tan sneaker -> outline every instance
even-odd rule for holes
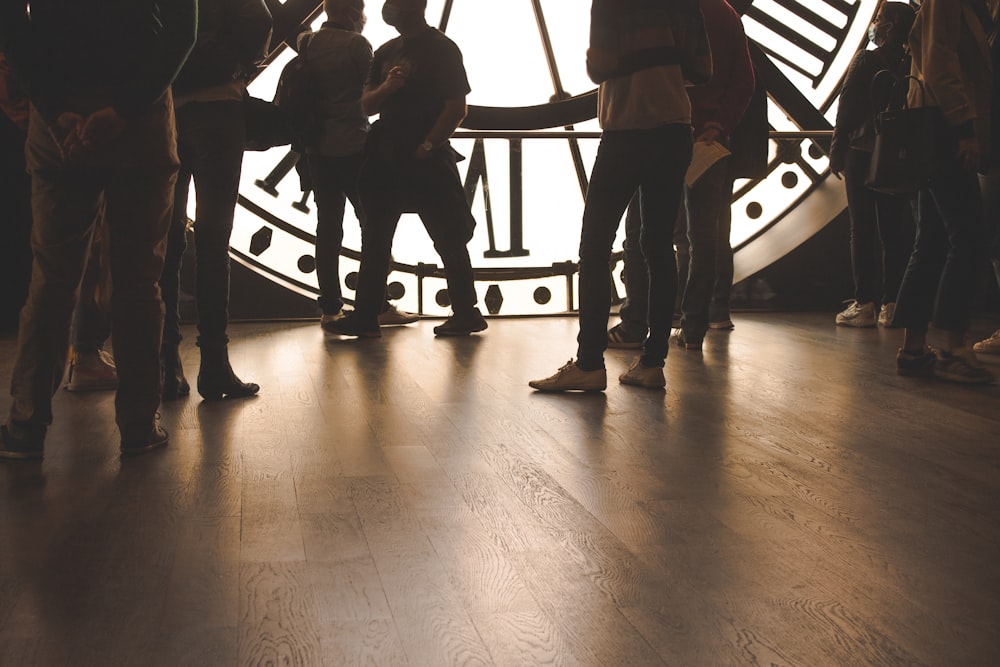
[[[862,304],[855,300],[849,300],[850,305],[836,316],[836,324],[839,326],[844,326],[864,328],[874,328],[877,324],[876,316],[874,310],[874,304],[870,302]]]
[[[592,371],[586,371],[577,367],[575,362],[571,359],[553,375],[544,379],[528,381],[529,386],[537,390],[545,392],[579,391],[588,392],[602,391],[606,389],[607,383],[606,368]]]
[[[389,307],[378,315],[378,323],[382,326],[404,325],[416,322],[420,319],[418,314],[400,310],[394,305],[390,304]]]
[[[988,338],[978,342],[973,345],[973,349],[976,353],[985,354],[995,354],[1000,355],[1000,330],[997,330]]]
[[[882,305],[878,317],[878,325],[884,328],[897,328],[893,323],[895,308],[895,302],[890,302]]]
[[[636,359],[626,372],[619,376],[619,381],[623,384],[654,389],[660,389],[665,387],[665,379],[662,367],[648,367],[642,364],[640,357]]]
[[[90,352],[75,352],[71,361],[66,389],[72,392],[82,392],[112,390],[116,389],[118,385],[118,378],[114,361],[110,354],[101,350]]]
[[[325,330],[327,324],[337,321],[345,316],[345,311],[342,309],[332,314],[322,314],[320,321],[320,326]]]

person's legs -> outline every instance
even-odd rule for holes
[[[732,212],[731,208],[733,190],[735,182],[732,160],[728,161],[722,196],[725,200],[720,203],[716,252],[716,278],[709,312],[710,328],[732,329],[730,303],[734,274],[734,253],[731,244]]]
[[[62,381],[68,354],[71,321],[77,294],[91,245],[94,224],[102,202],[103,172],[97,168],[67,169],[42,117],[33,111],[27,150],[28,165],[32,176],[32,194],[33,224],[32,232],[33,268],[28,300],[21,312],[17,351],[12,374],[11,390],[12,402],[6,429],[12,437],[36,443],[39,457],[46,429],[53,419],[51,400]]]
[[[645,337],[647,327],[648,277],[645,259],[642,254],[640,239],[642,220],[641,206],[642,192],[641,187],[629,203],[625,219],[626,234],[623,243],[623,271],[626,295],[619,312],[621,319],[620,327],[622,336],[630,342],[634,341],[638,346]]]
[[[903,197],[890,195],[878,194],[876,200],[879,239],[882,247],[882,282],[881,309],[878,322],[884,326],[890,326],[894,315],[895,302],[906,265],[908,247],[907,242],[906,224],[909,218],[909,201]]]
[[[318,302],[324,315],[334,315],[340,312],[343,306],[341,295],[339,265],[343,236],[343,222],[347,197],[339,162],[341,158],[310,154],[308,160],[317,211],[315,256],[317,277],[320,293]]]
[[[911,352],[922,351],[926,344],[926,332],[933,313],[935,297],[947,250],[948,241],[943,222],[930,192],[925,188],[920,191],[918,197],[918,219],[914,247],[905,270],[896,302],[894,324],[904,327],[904,350]]]
[[[687,234],[689,246],[689,265],[687,283],[683,287],[682,312],[682,328],[687,344],[698,344],[704,338],[709,326],[709,308],[716,280],[716,252],[719,231],[717,226],[721,208],[728,206],[728,197],[724,190],[729,161],[725,158],[718,162],[692,187],[687,190]]]
[[[643,175],[641,183],[643,190],[643,225],[641,239],[643,253],[647,263],[650,284],[648,304],[648,320],[649,332],[643,346],[641,364],[646,367],[662,367],[667,354],[677,290],[677,270],[673,248],[674,226],[680,206],[684,185],[684,176],[691,160],[692,139],[687,126],[669,125],[655,130],[652,140],[653,159]]]

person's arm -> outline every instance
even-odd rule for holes
[[[866,122],[865,108],[870,92],[864,88],[870,84],[870,78],[864,74],[869,70],[865,65],[866,51],[862,50],[857,53],[850,66],[844,80],[840,94],[836,118],[831,142],[830,155],[831,172],[838,177],[843,173],[849,144],[849,134]]]
[[[362,103],[365,113],[370,116],[380,113],[384,104],[397,91],[405,85],[406,79],[402,69],[398,66],[392,68],[387,74],[386,78],[377,84],[369,83],[365,88],[362,98]]]
[[[431,152],[445,143],[453,134],[467,115],[466,97],[446,99],[444,105],[435,123],[426,136],[423,143],[417,148],[416,155],[418,159],[426,158]]]
[[[270,46],[273,24],[272,16],[264,0],[240,0],[231,15],[227,18],[229,22],[228,28],[234,40],[233,46],[241,59],[241,66],[249,70],[266,57]]]
[[[747,39],[738,15],[733,10],[726,14],[726,43],[722,50],[722,56],[726,60],[714,69],[714,75],[725,77],[721,84],[722,93],[718,101],[719,105],[712,119],[717,125],[721,135],[727,137],[731,136],[749,104],[755,88],[755,77]],[[716,50],[713,46],[713,63],[719,62],[714,58]]]

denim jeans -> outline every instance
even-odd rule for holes
[[[885,304],[896,300],[906,263],[907,253],[905,226],[910,205],[905,197],[878,193],[866,187],[865,183],[871,160],[871,153],[852,149],[846,155],[844,177],[850,215],[851,256],[855,288],[855,299],[860,303],[878,302]],[[882,282],[880,291],[875,285],[876,233],[881,243]]]
[[[178,163],[171,96],[167,93],[111,142],[74,159],[63,158],[42,116],[33,110],[27,148],[27,163],[32,176],[32,189],[34,265],[28,301],[21,313],[17,353],[11,384],[12,403],[7,425],[16,437],[41,438],[52,421],[52,396],[61,384],[67,358],[72,315],[101,206],[105,205],[112,272],[112,328],[119,379],[115,402],[116,418],[123,439],[147,437],[153,428],[161,390],[159,351],[164,311],[157,282],[162,269],[171,202]]]
[[[364,226],[364,215],[358,188],[359,175],[363,159],[363,153],[345,156],[330,156],[309,154],[307,158],[317,211],[316,238],[316,253],[317,275],[320,293],[318,302],[323,313],[329,315],[337,314],[344,305],[340,283],[339,261],[344,233],[343,226],[346,201],[350,200],[360,222]]]
[[[356,316],[364,323],[374,325],[385,303],[385,283],[390,267],[392,242],[399,219],[404,212],[414,212],[419,215],[444,265],[449,297],[455,314],[461,316],[471,314],[477,302],[473,272],[467,246],[473,235],[475,222],[466,200],[452,150],[446,146],[438,149],[424,161],[408,160],[394,162],[379,157],[368,149],[360,180],[361,199],[366,218],[362,231],[361,260],[355,304]]]
[[[985,175],[980,177],[980,183],[982,190],[984,205],[984,213],[987,231],[990,239],[990,259],[998,287],[1000,287],[1000,166],[995,166]]]
[[[580,250],[579,292],[580,296],[577,364],[583,371],[604,368],[603,354],[607,346],[607,328],[611,302],[610,260],[613,242],[623,214],[638,189],[642,188],[640,243],[649,278],[647,294],[647,321],[649,333],[643,345],[642,361],[645,366],[663,366],[667,354],[674,299],[676,295],[677,278],[672,239],[675,221],[682,194],[683,178],[691,159],[692,141],[690,125],[672,124],[649,130],[609,131],[603,134],[592,173],[583,219]]]
[[[894,324],[918,331],[927,331],[929,321],[938,329],[951,332],[965,332],[968,326],[976,282],[977,263],[985,257],[985,228],[980,187],[977,175],[967,171],[956,161],[941,169],[930,185],[919,192],[917,229],[914,247],[904,274],[896,305]]]
[[[229,246],[238,194],[245,139],[244,105],[239,101],[190,102],[177,110],[178,151],[181,164],[174,195],[174,203],[165,263],[161,284],[166,311],[163,343],[176,345],[180,342],[179,289],[181,264],[186,247],[186,227],[189,189],[193,178],[196,198],[196,217],[194,228],[199,343],[214,346],[225,345],[227,340],[230,270]]]

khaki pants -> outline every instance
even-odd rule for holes
[[[161,391],[159,351],[163,312],[158,282],[162,267],[178,163],[172,101],[169,91],[139,118],[132,120],[125,132],[112,143],[70,161],[62,157],[43,118],[33,110],[26,151],[27,165],[31,174],[33,218],[32,245],[34,257],[28,301],[21,312],[19,339],[11,389],[13,400],[7,426],[15,437],[42,438],[52,419],[51,398],[60,385],[67,359],[71,319],[100,207],[105,207],[112,279],[112,330],[119,381],[116,403],[116,419],[123,439],[145,438],[152,431]]]

